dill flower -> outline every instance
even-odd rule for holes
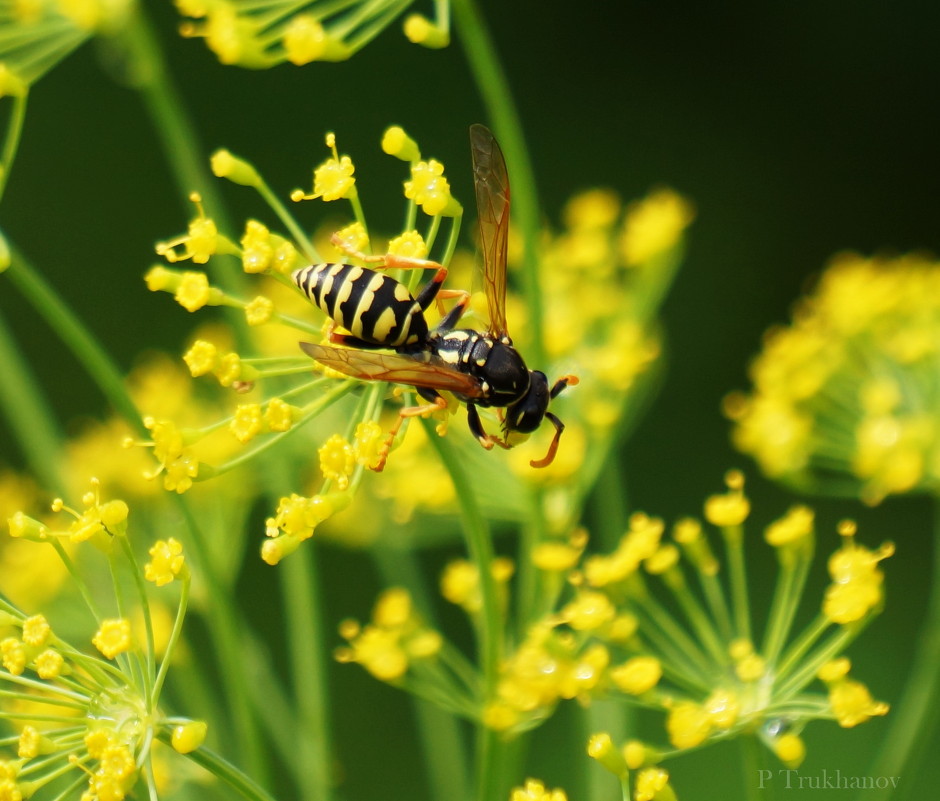
[[[936,417],[928,411],[939,406],[936,359],[940,334],[937,322],[940,305],[940,263],[917,254],[887,258],[843,254],[834,259],[822,274],[815,289],[797,304],[791,324],[767,332],[762,351],[750,367],[753,389],[748,393],[734,393],[724,400],[725,413],[734,421],[733,440],[737,447],[755,458],[765,474],[810,491],[857,495],[872,505],[891,494],[937,491],[940,442]]]
[[[542,781],[532,778],[528,778],[522,787],[514,788],[511,792],[509,801],[567,801],[567,795],[562,789],[555,789],[549,790]]]
[[[729,471],[726,491],[705,500],[706,522],[683,518],[670,533],[662,520],[637,512],[618,545],[609,553],[587,554],[564,570],[568,584],[557,583],[559,568],[551,559],[536,567],[542,613],[519,632],[508,631],[490,693],[478,669],[443,638],[431,664],[404,656],[396,626],[344,627],[342,634],[360,649],[340,652],[341,661],[358,661],[377,678],[436,701],[443,707],[509,737],[542,724],[563,701],[575,699],[584,706],[602,698],[661,711],[661,722],[653,734],[663,745],[628,743],[618,747],[602,732],[588,744],[589,754],[633,787],[632,797],[667,800],[676,796],[660,763],[692,749],[739,736],[756,736],[787,765],[797,765],[806,752],[800,734],[811,721],[830,720],[848,728],[888,712],[887,705],[874,699],[862,682],[848,676],[848,659],[836,660],[884,605],[882,562],[894,552],[890,543],[873,550],[857,541],[854,523],[839,524],[840,545],[828,559],[832,585],[816,603],[819,612],[801,633],[793,630],[814,555],[815,535],[812,511],[798,506],[766,526],[764,541],[777,557],[779,572],[769,615],[759,642],[754,639],[745,556],[750,510],[741,473]],[[459,561],[445,569],[441,593],[474,617],[479,607],[467,603],[479,577]],[[503,596],[517,590],[505,577],[499,584]],[[812,685],[819,678],[829,692]],[[573,538],[581,548],[584,536]]]
[[[53,618],[39,613],[28,615],[5,599],[0,599],[0,657],[3,665],[0,680],[6,685],[0,705],[0,720],[19,734],[4,740],[4,752],[0,760],[0,793],[7,798],[28,798],[46,790],[64,795],[85,786],[85,798],[118,801],[133,794],[138,783],[148,787],[150,797],[157,798],[153,750],[157,738],[172,743],[180,754],[198,750],[206,736],[206,724],[166,715],[159,704],[168,667],[186,612],[190,582],[182,549],[175,540],[160,541],[151,548],[152,560],[142,573],[128,538],[128,507],[122,500],[100,500],[97,484],[84,500],[85,512],[72,511],[59,500],[52,505],[57,517],[70,516],[71,522],[50,522],[43,541],[31,544],[34,551],[51,551],[67,566],[85,601],[96,631],[82,642],[61,633]],[[76,531],[91,529],[108,540],[111,567],[136,577],[136,599],[127,598],[121,582],[114,581],[114,610],[125,609],[129,600],[136,600],[148,620],[141,638],[134,637],[130,621],[123,616],[107,617],[93,600],[85,579],[86,560],[76,561],[62,543],[75,541]],[[178,611],[166,647],[158,661],[145,581],[161,585],[179,581]],[[22,522],[11,523],[14,535]]]
[[[197,194],[190,196],[196,211],[185,232],[160,242],[155,248],[169,265],[152,267],[145,278],[149,290],[169,293],[189,312],[199,312],[212,305],[243,310],[248,326],[243,347],[234,351],[231,336],[197,336],[182,358],[192,377],[213,378],[221,387],[234,389],[240,402],[229,404],[229,415],[208,423],[179,412],[145,418],[151,441],[139,443],[151,448],[158,466],[149,475],[162,478],[164,488],[180,493],[189,491],[195,483],[223,473],[290,436],[298,453],[310,451],[311,443],[299,430],[316,417],[323,421],[313,445],[318,455],[319,475],[301,476],[297,487],[286,488],[280,504],[267,521],[262,557],[274,565],[308,539],[319,525],[350,504],[366,470],[380,470],[402,438],[389,435],[390,426],[381,421],[385,386],[377,381],[366,387],[356,407],[347,398],[360,383],[320,365],[301,352],[298,341],[328,341],[334,327],[303,293],[291,275],[306,263],[322,261],[319,252],[328,248],[340,258],[355,262],[357,253],[374,249],[360,203],[356,169],[350,156],[338,153],[334,134],[325,138],[332,155],[314,170],[313,191],[295,190],[290,197],[300,200],[345,204],[352,221],[337,228],[326,245],[303,233],[305,229],[269,191],[260,172],[250,162],[228,151],[218,151],[211,160],[216,175],[256,191],[270,204],[284,231],[249,218],[238,235],[221,230]],[[442,250],[444,262],[455,249],[460,217],[450,216],[450,230],[442,232],[441,221],[460,207],[439,171],[425,190],[426,198],[442,198],[442,209],[430,209],[427,226],[417,226],[414,203],[405,198],[409,211],[406,228],[389,240],[385,250],[404,264]],[[242,296],[215,286],[203,271],[175,269],[172,265],[185,260],[215,266],[219,256],[235,256],[256,288]],[[422,276],[419,269],[403,271],[412,293]],[[210,462],[210,443],[226,437],[230,447],[216,450],[217,458]],[[402,131],[398,138],[418,146]]]
[[[2,10],[2,25],[5,36],[0,37],[0,96],[24,96],[31,85],[86,41],[96,35],[112,35],[120,32],[136,9],[135,0],[73,0],[67,3],[56,0],[35,0],[35,2],[4,2]]]
[[[336,62],[350,58],[386,28],[410,5],[410,1],[382,0],[376,3],[359,0],[349,3],[337,4],[322,0],[308,0],[299,4],[282,0],[262,6],[242,0],[218,0],[208,3],[179,0],[176,7],[188,19],[179,27],[182,36],[203,38],[221,63],[262,70],[286,62],[299,66],[316,61]],[[411,14],[404,23],[404,33],[411,42],[432,48],[445,47],[449,42],[449,10],[447,4],[436,4],[441,17],[432,21],[421,15]]]

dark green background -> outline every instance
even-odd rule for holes
[[[845,248],[866,252],[939,248],[937,14],[915,2],[627,3],[496,2],[482,2],[520,109],[546,215],[553,221],[573,190],[609,185],[631,199],[664,182],[693,199],[698,211],[685,264],[664,310],[670,363],[662,392],[622,454],[631,505],[670,519],[695,513],[729,466],[744,467],[755,504],[753,532],[788,508],[794,496],[763,481],[748,460],[732,451],[718,405],[725,392],[746,386],[746,366],[767,326],[787,320],[791,303],[831,255]],[[147,117],[135,92],[111,80],[99,49],[88,45],[54,70],[35,88],[16,166],[0,211],[0,226],[46,273],[126,368],[144,347],[177,351],[193,320],[166,298],[145,292],[140,276],[153,260],[153,242],[182,229],[190,215],[163,164]],[[356,163],[367,213],[382,228],[398,221],[376,219],[367,192],[400,181],[400,167],[377,150],[385,126],[398,122],[418,139],[424,152],[444,160],[457,195],[469,198],[466,126],[486,119],[458,43],[441,53],[410,46],[395,26],[350,62],[253,72],[220,66],[200,42],[179,39],[171,9],[150,2],[174,74],[207,152],[222,145],[251,158],[281,194],[309,180],[309,170],[324,158],[323,133],[332,129]],[[924,499],[902,499],[870,511],[851,501],[816,501],[822,554],[836,546],[835,521],[855,517],[866,544],[894,539],[899,552],[887,565],[888,608],[851,652],[855,673],[886,701],[897,697],[927,594],[931,509]],[[407,701],[353,668],[335,668],[337,722],[347,798],[420,798],[422,779]],[[98,412],[102,401],[76,364],[4,283],[0,283],[0,305],[64,416]],[[887,725],[880,720],[847,732],[821,723],[807,729],[806,776],[826,769],[864,775]],[[739,782],[735,747],[719,747],[675,763],[675,783],[682,799],[725,799],[728,782]],[[379,584],[357,555],[322,549],[327,566],[351,578],[327,597],[327,623],[367,610]],[[570,712],[558,715],[534,740],[531,770],[553,785],[566,783],[585,758],[559,736],[576,721]],[[921,798],[934,795],[940,772],[935,760],[901,780]],[[256,209],[249,192],[227,192],[236,220]],[[261,571],[244,582],[260,599],[272,594],[271,573]],[[759,544],[754,550],[757,577],[773,567]],[[3,431],[1,461],[17,464],[19,457]],[[821,558],[814,573],[817,593],[827,580]],[[800,799],[854,794],[802,791]]]

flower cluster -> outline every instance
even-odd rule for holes
[[[134,0],[36,0],[32,2],[4,2],[0,8],[0,72],[0,96],[23,96],[33,83],[93,35],[101,34],[108,35],[120,30],[136,7]]]
[[[153,761],[160,759],[158,739],[169,743],[181,754],[198,749],[207,733],[205,723],[166,716],[160,708],[161,693],[173,651],[180,634],[189,595],[190,576],[180,544],[172,538],[157,541],[150,550],[150,560],[141,571],[128,538],[128,507],[122,500],[101,501],[96,483],[83,499],[83,509],[74,511],[57,499],[52,510],[71,519],[64,524],[57,519],[44,522],[19,511],[8,520],[11,536],[31,543],[34,550],[52,550],[68,568],[98,629],[88,640],[96,652],[75,645],[75,637],[63,633],[42,613],[26,614],[10,602],[0,600],[0,663],[0,680],[5,684],[0,719],[14,734],[3,742],[11,750],[0,756],[0,798],[27,798],[47,788],[65,795],[85,786],[83,797],[93,801],[121,801],[140,783],[146,785],[152,798],[158,797],[160,785]],[[114,615],[101,609],[72,552],[86,542],[107,554],[114,577]],[[145,582],[159,586],[180,582],[179,609],[165,644],[159,646]],[[119,577],[119,565],[134,578],[135,597],[127,599]],[[136,603],[136,618],[132,613],[131,603]]]
[[[360,50],[404,12],[413,0],[382,0],[375,2],[360,0],[339,4],[325,0],[309,0],[299,3],[280,0],[262,5],[244,0],[177,0],[178,10],[189,19],[181,25],[182,36],[203,38],[221,63],[262,70],[285,62],[300,66],[316,61],[344,61]],[[405,20],[404,31],[409,41],[433,48],[445,47],[449,42],[449,10],[446,2],[437,4],[439,17],[435,22],[419,14],[412,14]]]
[[[393,443],[380,420],[385,385],[373,383],[351,411],[343,401],[357,383],[303,356],[297,344],[300,339],[323,341],[331,326],[296,285],[290,275],[305,264],[322,262],[321,252],[334,261],[374,250],[375,244],[363,217],[353,160],[338,152],[334,134],[325,139],[331,155],[313,170],[312,190],[295,189],[290,195],[293,201],[348,202],[353,220],[328,235],[330,240],[311,239],[271,192],[254,166],[223,149],[212,156],[212,169],[218,176],[255,189],[267,201],[287,232],[281,235],[256,218],[248,220],[240,237],[222,231],[197,194],[191,197],[197,211],[186,232],[156,245],[167,264],[154,266],[145,277],[149,289],[171,293],[184,309],[193,313],[209,305],[239,310],[242,341],[255,352],[251,356],[233,349],[230,335],[198,336],[183,357],[192,377],[213,376],[220,386],[237,390],[228,418],[183,428],[172,416],[150,416],[145,420],[158,466],[152,475],[161,475],[165,489],[181,493],[205,477],[218,475],[292,436],[298,454],[309,450],[309,439],[293,436],[316,417],[335,432],[318,438],[319,474],[316,494],[286,494],[267,523],[263,558],[273,565],[294,550],[320,523],[349,504],[366,470],[381,468]],[[453,197],[439,161],[424,161],[416,144],[399,128],[391,128],[382,140],[385,151],[408,163],[410,178],[403,187],[408,203],[405,229],[385,245],[385,252],[408,259],[424,259],[438,244],[442,220],[451,220],[450,233],[443,246],[442,263],[446,263],[455,249],[462,208]],[[240,262],[246,279],[265,283],[260,294],[242,295],[215,285],[205,271],[174,266],[186,262],[212,269],[234,255]],[[429,222],[425,233],[417,229],[419,208]],[[409,270],[412,289],[420,278],[420,270]],[[219,450],[219,437],[227,438],[229,451]]]
[[[940,484],[940,427],[933,411],[940,404],[937,357],[940,347],[940,263],[916,254],[891,258],[867,258],[847,253],[835,259],[823,273],[815,290],[799,302],[790,325],[768,331],[762,351],[750,367],[754,388],[749,394],[734,393],[725,400],[725,412],[735,423],[733,438],[738,448],[754,457],[767,475],[813,491],[858,495],[872,505],[890,494],[920,491],[935,492]]]
[[[391,624],[385,595],[370,625],[345,624],[341,632],[351,644],[340,652],[343,661],[359,661],[377,677],[421,694],[508,736],[540,724],[562,700],[575,699],[584,704],[603,696],[662,711],[667,745],[658,746],[634,740],[617,747],[603,731],[592,740],[589,752],[621,777],[634,772],[634,798],[669,799],[668,774],[658,766],[665,759],[709,743],[755,732],[787,766],[800,763],[804,749],[799,733],[811,720],[828,719],[848,728],[887,712],[887,704],[875,701],[862,683],[851,677],[844,650],[884,604],[882,562],[894,552],[890,543],[873,550],[856,542],[854,523],[844,521],[838,529],[842,542],[828,560],[831,582],[815,619],[795,638],[792,631],[813,557],[815,539],[813,511],[797,506],[766,527],[765,540],[776,552],[780,572],[769,616],[758,641],[748,599],[745,552],[745,523],[751,511],[740,472],[727,475],[728,492],[708,498],[703,513],[723,546],[724,559],[717,553],[702,521],[690,518],[677,521],[668,539],[663,521],[637,512],[616,548],[609,553],[583,554],[587,536],[580,531],[568,541],[542,543],[531,556],[538,568],[539,604],[551,610],[533,620],[500,657],[498,677],[488,698],[480,695],[484,680],[459,652],[413,617],[403,589],[394,590],[398,614]],[[444,595],[464,606],[475,585],[465,565],[445,570]],[[511,569],[493,565],[505,595]],[[434,648],[412,648],[408,636],[434,642]],[[826,684],[826,694],[809,688],[816,679]],[[471,589],[455,593],[454,586]]]

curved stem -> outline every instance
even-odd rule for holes
[[[461,514],[461,521],[469,553],[478,570],[482,600],[482,608],[478,623],[481,671],[484,678],[484,703],[493,697],[497,683],[503,627],[502,615],[499,607],[496,583],[491,570],[494,554],[489,527],[472,490],[472,486],[453,446],[444,438],[436,434],[433,421],[422,419],[427,435],[453,482]],[[477,798],[482,801],[503,797],[505,788],[500,786],[498,760],[499,736],[481,723],[477,730]]]
[[[121,372],[111,358],[79,319],[42,277],[15,248],[11,246],[11,265],[6,274],[47,324],[57,333],[62,341],[72,352],[115,410],[142,436],[147,436],[137,409],[126,390]]]
[[[937,704],[940,687],[940,577],[940,498],[935,498],[932,574],[928,604],[911,670],[903,693],[891,713],[891,726],[884,739],[884,745],[872,769],[872,776],[915,776],[918,763],[922,757],[937,716],[931,714]],[[892,794],[893,787],[864,792],[865,801],[882,801]]]
[[[331,749],[330,727],[326,700],[329,696],[326,683],[326,660],[323,649],[327,639],[322,629],[322,601],[319,584],[319,573],[315,561],[317,555],[315,547],[304,547],[279,567],[284,573],[281,585],[283,591],[285,616],[290,634],[289,645],[294,691],[298,703],[297,718],[304,723],[304,735],[295,746],[295,755],[300,764],[304,765],[308,776],[301,786],[301,797],[310,801],[328,801],[330,797]]]
[[[263,788],[219,755],[208,749],[201,747],[186,756],[226,783],[248,801],[275,801],[274,797],[266,792]],[[169,733],[161,732],[160,738],[164,743],[170,744]]]
[[[13,106],[10,116],[10,121],[0,156],[0,200],[2,198],[18,147],[25,118],[28,93],[12,97]]]
[[[4,379],[0,384],[0,408],[10,423],[9,430],[16,437],[23,455],[31,470],[47,487],[63,487],[57,460],[49,456],[59,453],[62,436],[55,417],[40,389],[32,372],[17,348],[10,331],[0,316],[0,370]]]
[[[534,364],[545,364],[542,297],[540,288],[538,242],[540,218],[537,189],[533,170],[525,143],[521,122],[494,44],[474,0],[452,0],[454,18],[467,60],[504,152],[511,173],[513,196],[513,219],[522,235],[524,248],[523,274],[531,335],[531,359]]]

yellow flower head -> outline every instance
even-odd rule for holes
[[[217,226],[213,220],[205,215],[200,195],[193,193],[190,198],[197,208],[197,216],[189,224],[188,233],[175,239],[159,243],[156,247],[157,254],[163,256],[170,263],[190,259],[197,264],[205,264],[218,250],[220,242]]]
[[[119,654],[129,650],[133,647],[130,621],[122,618],[104,620],[92,640],[96,648],[110,660]]]
[[[828,567],[833,582],[827,590],[822,611],[833,623],[844,624],[858,621],[871,611],[879,607],[883,599],[883,574],[877,565],[894,553],[894,546],[890,543],[883,544],[876,552],[854,543],[855,525],[845,521],[840,528],[844,541],[842,547],[831,556]]]
[[[153,582],[158,586],[166,585],[179,576],[185,567],[185,559],[182,546],[177,540],[172,537],[166,540],[159,540],[151,548],[149,552],[152,560],[145,565],[145,579]]]
[[[536,779],[529,778],[522,787],[514,788],[510,795],[509,801],[567,801],[567,796],[563,790],[555,788],[551,790],[547,789],[544,783]]]
[[[441,215],[448,216],[455,216],[462,212],[460,205],[451,194],[449,182],[444,176],[444,164],[432,159],[426,162],[422,161],[414,164],[411,169],[411,180],[405,182],[405,197],[414,201],[427,214],[431,216]]]
[[[335,135],[331,133],[326,136],[326,146],[332,150],[333,156],[325,161],[314,170],[314,184],[312,193],[306,195],[300,190],[296,190],[291,194],[294,201],[319,198],[327,202],[356,196],[354,172],[355,168],[350,157],[345,155],[340,157],[337,151],[335,143]]]

